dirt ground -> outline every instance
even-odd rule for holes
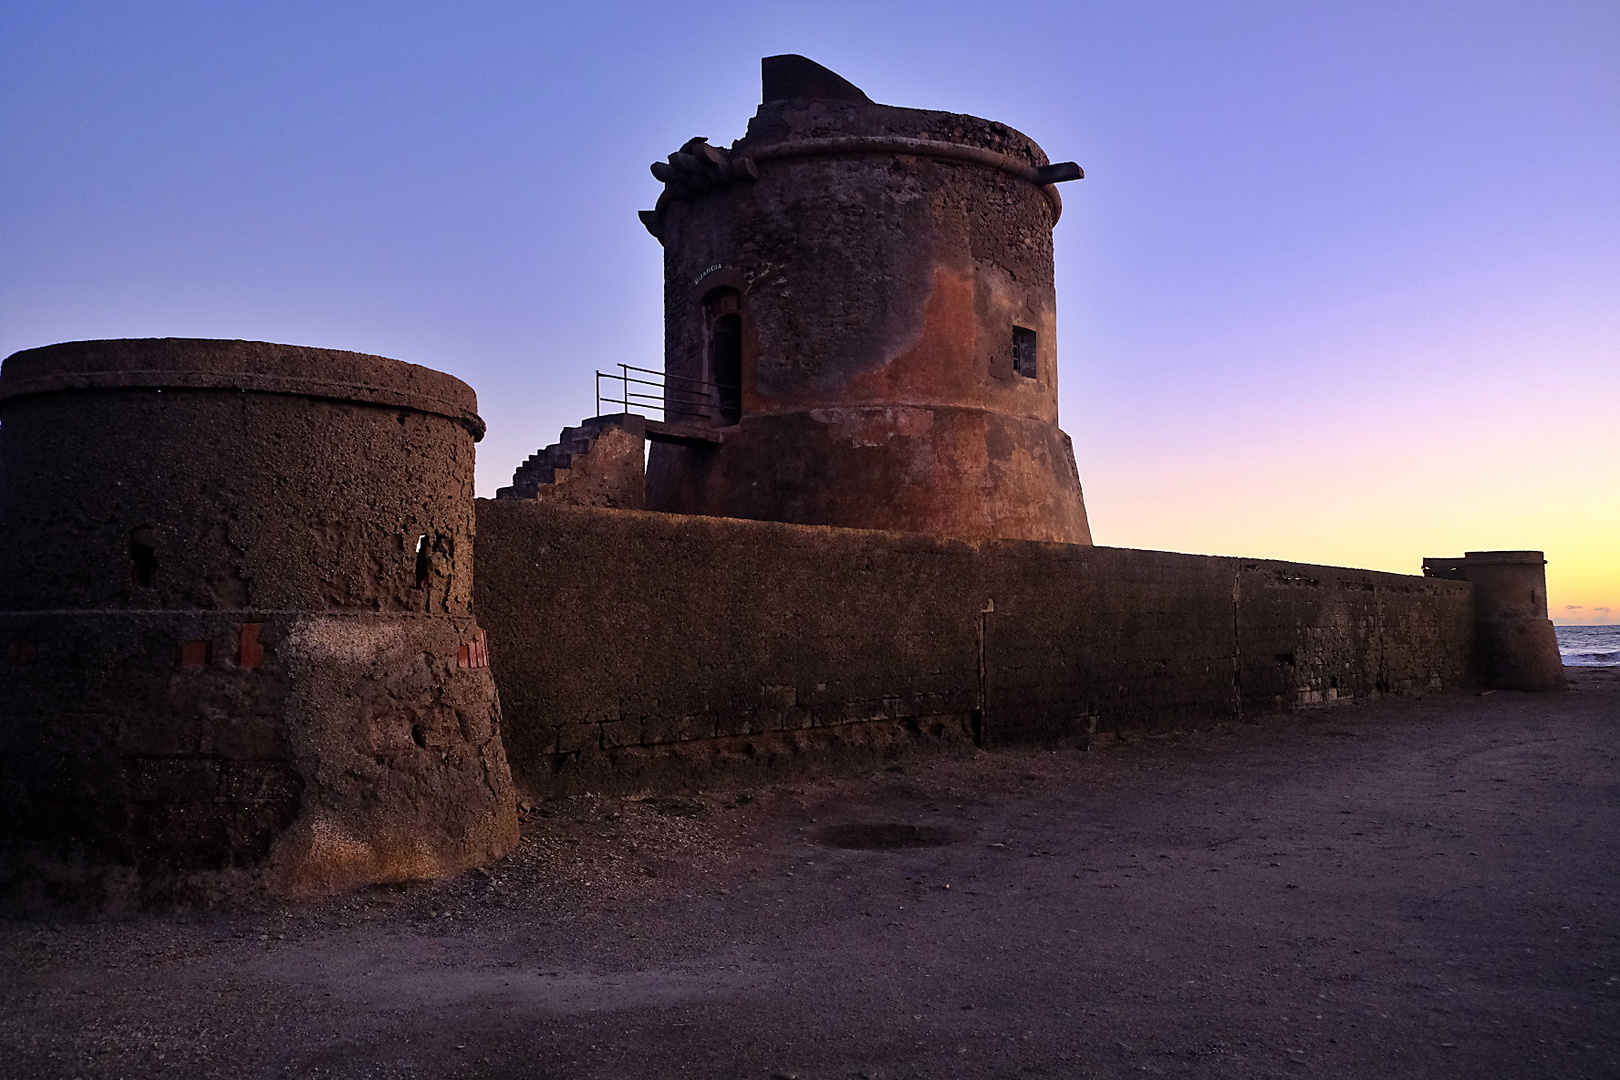
[[[1340,706],[1267,722],[1082,752],[1015,750],[904,764],[870,776],[650,800],[580,797],[533,808],[520,853],[490,871],[304,906],[229,915],[155,916],[110,923],[0,922],[0,1075],[8,1077],[872,1077],[1620,1077],[1620,669],[1571,669],[1577,686],[1565,695],[1487,694]]]

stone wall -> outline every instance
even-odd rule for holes
[[[721,769],[776,775],[800,762],[885,754],[898,744],[1049,742],[1087,737],[1090,732],[1151,733],[1247,718],[1300,705],[1456,687],[1465,682],[1473,634],[1466,583],[1280,562],[1007,540],[972,543],[905,534],[480,499],[476,551],[476,605],[504,706],[503,728],[515,781],[528,796],[697,782]]]

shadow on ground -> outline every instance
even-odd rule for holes
[[[520,853],[497,867],[444,882],[375,891],[321,905],[208,916],[152,916],[114,923],[0,923],[0,1074],[9,1077],[916,1077],[1595,1077],[1620,1075],[1620,669],[1572,669],[1576,689],[1564,695],[1488,694],[1364,704],[1092,752],[1005,751],[908,765],[861,778],[643,800],[578,797],[531,809]]]

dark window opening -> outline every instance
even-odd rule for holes
[[[730,426],[738,423],[741,417],[742,341],[741,315],[727,314],[716,318],[712,333],[712,357],[713,375],[717,391],[718,411],[722,424]]]
[[[426,734],[423,728],[420,724],[412,725],[411,734],[411,738],[416,745],[423,748],[427,746]]]
[[[133,586],[151,588],[153,576],[157,565],[157,559],[154,547],[149,542],[149,531],[143,527],[132,531],[130,537],[130,581]]]
[[[742,414],[743,348],[743,331],[740,293],[733,289],[723,288],[711,293],[704,302],[708,334],[706,379],[713,384],[714,420],[720,426],[736,425]]]
[[[426,586],[430,578],[432,566],[427,534],[421,534],[418,539],[415,554],[415,588],[422,588]]]
[[[1015,326],[1012,332],[1012,355],[1014,371],[1022,376],[1033,379],[1037,377],[1037,335],[1035,331]]]

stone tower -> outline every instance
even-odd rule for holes
[[[1564,690],[1566,681],[1554,624],[1549,620],[1544,552],[1531,550],[1469,551],[1463,557],[1429,558],[1423,561],[1423,575],[1469,582],[1472,586],[1472,607],[1474,619],[1474,674],[1481,683],[1501,689],[1543,691]]]
[[[484,433],[472,389],[448,375],[386,358],[257,342],[156,339],[67,343],[13,354],[0,372],[0,539],[10,561],[0,586],[0,907],[71,905],[109,911],[158,904],[202,905],[242,895],[302,895],[461,870],[507,853],[517,842],[516,813],[483,634],[471,614],[474,441]]]
[[[1053,230],[1062,206],[1053,184],[1083,175],[1074,163],[1052,165],[1034,141],[1005,125],[969,116],[879,105],[841,77],[798,55],[763,60],[763,101],[742,139],[726,150],[696,138],[652,169],[667,189],[643,221],[665,248],[666,373],[671,387],[699,387],[697,395],[669,393],[666,418],[713,427],[720,441],[657,442],[652,446],[647,481],[649,510],[988,538],[1004,537],[1087,544],[1091,539],[1070,440],[1059,428]]]

